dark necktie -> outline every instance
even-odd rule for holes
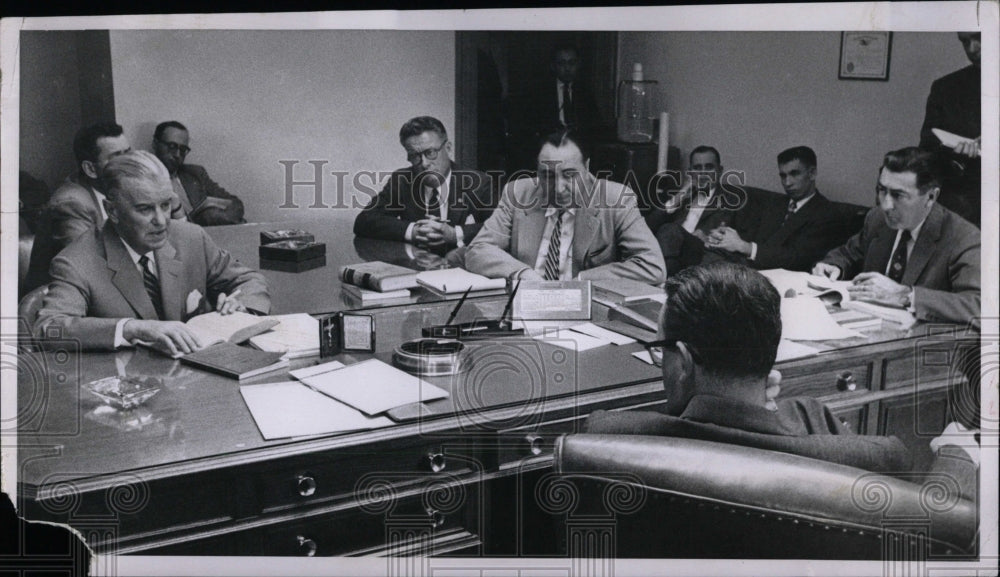
[[[896,248],[892,255],[888,274],[888,278],[897,283],[901,283],[904,275],[907,261],[907,246],[911,236],[910,231],[903,230]]]
[[[787,210],[784,219],[783,223],[788,221],[791,216],[796,212],[797,205],[796,201],[793,199],[789,201]]]
[[[563,117],[564,123],[568,128],[576,124],[575,111],[570,91],[570,85],[566,83],[562,83],[563,101]]]
[[[150,270],[149,265],[150,262],[148,256],[142,255],[138,262],[143,271],[143,282],[147,293],[151,300],[157,315],[160,320],[165,320],[163,308],[159,281]]]
[[[544,280],[559,280],[560,276],[561,227],[562,225],[562,218],[565,212],[564,210],[560,210],[556,215],[555,225],[552,232],[544,265],[543,276]]]
[[[429,189],[426,196],[426,200],[427,216],[440,217],[440,199],[439,190],[436,186],[435,188]]]

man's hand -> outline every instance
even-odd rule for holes
[[[780,392],[780,384],[782,377],[781,372],[772,368],[767,378],[765,393],[765,408],[772,411],[777,411],[776,399]]]
[[[437,247],[446,245],[449,246],[457,244],[455,228],[448,224],[439,220],[433,219],[422,219],[416,223],[413,233],[413,243],[419,246]]]
[[[693,188],[693,180],[688,173],[681,188],[671,196],[667,200],[665,204],[665,210],[669,215],[681,209],[684,205],[690,201]]]
[[[219,293],[216,306],[216,310],[221,315],[227,315],[239,311],[246,311],[246,307],[236,298],[241,292],[239,288],[228,296],[224,293]]]
[[[963,140],[957,143],[952,149],[958,154],[972,159],[979,158],[980,156],[981,137],[978,137],[974,140]]]
[[[131,342],[136,340],[140,340],[151,344],[155,347],[168,352],[172,356],[189,353],[202,347],[202,343],[194,333],[184,324],[178,321],[166,321],[131,319],[124,324],[122,331],[123,338]]]
[[[912,288],[900,284],[879,273],[873,272],[865,272],[855,277],[853,286],[848,287],[848,291],[852,299],[860,300],[905,309],[907,298]]]
[[[721,226],[710,231],[706,245],[710,247],[737,253],[749,256],[751,252],[751,244],[743,240],[740,236],[734,229],[725,226]]]
[[[838,266],[823,262],[818,262],[813,268],[811,272],[812,275],[826,277],[836,281],[841,275],[841,271]]]

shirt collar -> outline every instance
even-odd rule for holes
[[[815,191],[808,196],[800,200],[795,200],[795,208],[796,212],[799,210],[807,203],[816,196],[817,192]]]
[[[136,251],[123,239],[121,239],[122,243],[126,249],[130,257],[134,264],[138,267],[140,258],[144,255],[141,255]],[[146,255],[151,263],[155,265],[156,261],[155,259],[155,255],[153,251],[149,251]]]
[[[575,215],[577,208],[575,207],[567,207],[563,208],[559,207],[547,207],[545,213],[544,217],[549,218],[556,214],[560,210],[565,210],[568,214]]]
[[[922,228],[926,222],[927,217],[925,217],[919,224],[910,231],[911,238],[914,242],[917,239]],[[900,233],[903,231],[899,231]],[[928,215],[929,217],[929,212]]]

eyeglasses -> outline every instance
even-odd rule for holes
[[[445,140],[439,147],[426,149],[420,152],[416,152],[407,154],[407,160],[412,164],[417,164],[422,157],[428,160],[432,161],[437,159],[441,150],[445,147],[449,140]]]
[[[679,339],[664,339],[643,344],[645,348],[654,364],[662,367],[665,348],[676,348]],[[686,344],[688,350],[695,361],[700,363],[700,355],[690,344]]]
[[[186,155],[191,152],[191,148],[185,145],[179,144],[174,142],[170,142],[157,139],[157,142],[164,146],[171,152],[176,152],[180,151],[182,155]]]

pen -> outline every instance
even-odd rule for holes
[[[520,280],[518,280],[513,289],[509,297],[505,307],[500,317],[499,322],[502,323],[506,322],[508,314],[511,312],[511,309],[514,298],[520,285]]]
[[[470,285],[461,298],[454,309],[452,311],[445,324],[446,325],[450,325],[463,305],[465,301],[472,289],[472,286]]]

